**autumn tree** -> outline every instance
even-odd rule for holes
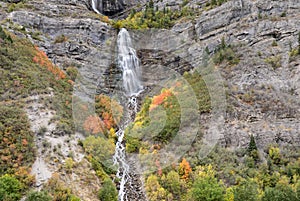
[[[188,161],[187,161],[184,157],[182,161],[179,165],[179,173],[181,176],[181,178],[186,180],[188,179],[190,174],[192,171],[192,170]]]
[[[146,191],[148,199],[152,201],[158,201],[165,200],[167,193],[165,189],[159,184],[158,177],[154,175],[150,175],[147,179],[146,184]]]
[[[99,132],[103,133],[104,131],[104,127],[103,123],[98,116],[94,115],[91,115],[85,120],[84,125],[84,129],[90,133],[94,134],[101,133]]]

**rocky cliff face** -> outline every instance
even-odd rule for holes
[[[298,47],[298,34],[300,30],[300,2],[296,0],[261,1],[257,0],[231,0],[221,5],[211,9],[206,7],[207,1],[196,1],[192,0],[186,3],[193,8],[200,9],[202,14],[192,19],[186,19],[179,22],[170,30],[180,38],[177,47],[168,51],[162,50],[151,51],[151,46],[145,41],[136,39],[140,48],[138,52],[141,59],[144,73],[143,80],[147,87],[164,79],[155,73],[162,72],[157,68],[157,64],[163,65],[182,73],[193,68],[192,61],[185,57],[195,58],[206,49],[211,57],[224,37],[225,44],[230,44],[239,59],[239,63],[232,65],[225,62],[215,65],[215,69],[220,72],[226,93],[227,99],[223,102],[226,107],[225,122],[221,129],[220,144],[234,149],[247,146],[249,142],[249,135],[254,135],[259,148],[263,149],[270,143],[299,146],[300,142],[300,102],[300,56],[291,54],[292,50]],[[96,89],[108,93],[117,87],[114,80],[118,80],[120,72],[115,67],[115,44],[117,33],[110,25],[101,21],[99,16],[91,10],[91,1],[77,0],[40,0],[27,1],[26,6],[7,13],[9,4],[5,2],[0,2],[1,7],[0,18],[9,30],[22,37],[27,37],[44,50],[52,61],[63,69],[70,65],[78,67],[80,74],[79,83],[84,83],[86,87],[76,92],[78,95],[92,97]],[[96,2],[98,9],[107,15],[114,15],[145,1],[114,1],[105,0]],[[170,0],[154,2],[160,7],[166,6],[172,9],[178,9],[183,2]],[[204,124],[210,122],[212,117],[206,114],[201,117],[204,134],[208,134],[208,127]],[[159,38],[161,43],[168,40],[169,34]]]

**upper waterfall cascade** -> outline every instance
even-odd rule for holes
[[[132,44],[130,36],[127,30],[123,28],[119,31],[117,43],[118,51],[118,66],[122,69],[123,73],[123,85],[125,89],[126,92],[129,96],[137,94],[142,90],[142,86],[139,79],[140,76],[139,61],[138,57],[137,57],[135,49],[132,46]]]

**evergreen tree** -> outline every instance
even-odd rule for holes
[[[250,140],[250,141],[247,152],[249,153],[247,154],[251,157],[257,162],[258,158],[259,160],[258,152],[255,140],[253,135],[251,133]]]

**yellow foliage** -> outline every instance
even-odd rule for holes
[[[198,171],[199,171],[198,174],[199,176],[204,178],[207,177],[213,177],[215,176],[215,172],[211,164],[210,164],[206,166],[199,166]]]
[[[109,132],[109,137],[112,138],[116,138],[116,133],[114,128],[111,128]]]
[[[226,193],[225,196],[224,201],[234,201],[234,196],[233,189],[234,188],[230,187],[226,189]]]

